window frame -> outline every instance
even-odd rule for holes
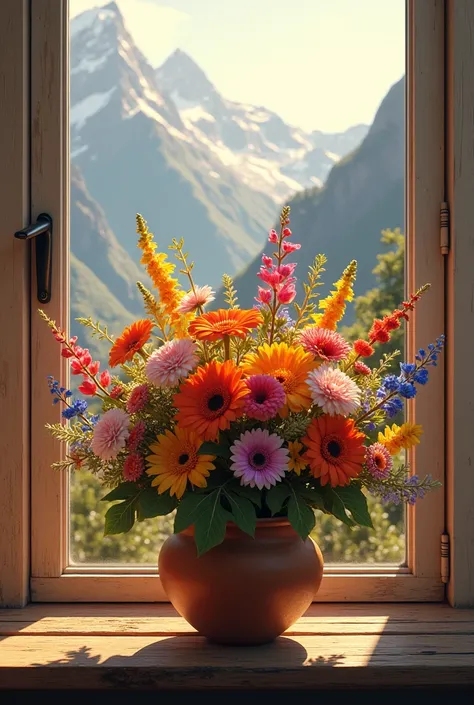
[[[413,317],[408,346],[410,355],[444,331],[444,262],[439,249],[439,207],[445,196],[444,56],[445,38],[444,0],[407,0],[407,119],[409,132],[415,139],[407,138],[407,209],[406,220],[408,236],[407,288],[412,290],[425,281],[432,282],[432,289]],[[48,374],[64,379],[67,363],[59,354],[58,346],[36,313],[34,274],[32,269],[31,302],[31,522],[31,568],[30,591],[32,601],[166,601],[157,571],[150,568],[69,567],[67,559],[67,476],[50,470],[50,464],[58,455],[58,443],[44,432],[44,423],[59,420],[58,407],[52,407],[45,379]],[[51,302],[45,306],[48,314],[64,328],[68,328],[68,237],[69,135],[68,0],[22,0],[24,8],[23,22],[31,12],[31,218],[46,210],[54,218],[53,293]],[[317,601],[442,601],[446,592],[440,576],[439,541],[445,525],[443,491],[438,491],[407,511],[408,545],[408,565],[397,569],[378,566],[327,566]],[[426,427],[424,440],[417,452],[416,463],[444,483],[444,372],[441,365],[424,393],[410,402],[408,414]],[[17,587],[18,603],[25,600],[24,589]],[[7,0],[6,7],[14,5],[17,0]],[[4,550],[0,539],[0,558]],[[23,314],[28,307],[20,304]],[[433,407],[440,411],[433,416]]]

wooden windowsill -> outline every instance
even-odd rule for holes
[[[236,648],[211,645],[201,637],[167,604],[35,604],[19,610],[0,610],[0,689],[35,689],[112,690],[126,688],[149,690],[256,689],[270,690],[423,686],[474,686],[474,611],[456,610],[441,604],[316,604],[282,637],[272,644],[262,647]]]

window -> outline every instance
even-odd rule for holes
[[[406,174],[407,290],[427,280],[433,284],[430,298],[414,321],[407,343],[410,354],[444,330],[444,264],[439,249],[439,208],[444,196],[444,19],[442,3],[432,0],[422,4],[411,0],[407,4],[406,124],[407,142]],[[68,536],[69,508],[67,477],[51,472],[50,465],[57,456],[57,443],[44,433],[44,420],[53,420],[55,413],[44,381],[48,374],[64,378],[65,366],[54,341],[35,313],[37,303],[32,285],[31,350],[32,415],[31,425],[31,597],[37,601],[113,600],[150,601],[165,599],[155,567],[70,565]],[[54,217],[53,297],[47,314],[66,327],[69,311],[69,103],[68,31],[69,15],[67,2],[40,0],[31,5],[31,214],[47,211]],[[409,511],[407,517],[408,538],[406,564],[401,567],[342,565],[328,566],[318,599],[323,601],[364,600],[442,600],[444,593],[439,567],[439,537],[444,528],[444,496],[441,491]],[[407,411],[425,426],[424,442],[413,460],[421,473],[428,471],[437,479],[444,480],[444,381],[440,370],[427,391]],[[71,151],[83,149],[84,145],[74,143],[73,129]]]

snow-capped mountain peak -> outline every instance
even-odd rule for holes
[[[310,133],[286,123],[280,116],[264,107],[235,102],[224,97],[211,82],[206,74],[185,51],[177,49],[156,72],[157,84],[162,92],[170,96],[178,109],[183,123],[196,141],[210,150],[226,165],[234,168],[244,183],[271,196],[274,200],[280,202],[296,191],[315,185],[320,186],[335,163],[358,145],[367,132],[366,126],[360,126],[346,139],[338,135],[325,135],[319,132]],[[325,136],[328,144],[325,148]],[[334,149],[336,143],[340,149]]]

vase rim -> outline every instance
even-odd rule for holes
[[[256,523],[256,527],[257,529],[290,527],[291,525],[287,517],[270,517],[266,518],[257,518]],[[237,532],[245,537],[245,535],[234,521],[229,521],[227,524],[227,532]],[[179,533],[183,535],[194,536],[194,525],[191,525]]]

